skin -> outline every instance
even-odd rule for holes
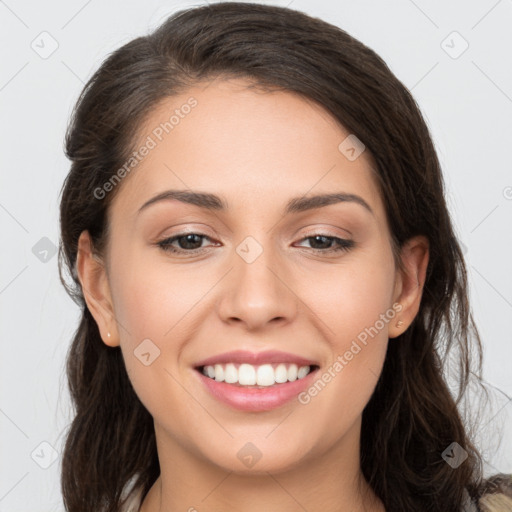
[[[367,150],[351,162],[337,148],[349,133],[321,107],[290,92],[264,92],[247,89],[245,81],[218,79],[167,99],[151,112],[141,132],[141,142],[192,95],[199,103],[123,181],[109,211],[110,235],[105,254],[100,258],[92,253],[88,233],[83,231],[79,243],[78,272],[88,306],[107,346],[120,346],[133,388],[154,419],[161,474],[142,504],[142,512],[171,511],[257,511],[266,510],[295,511],[301,507],[309,511],[383,511],[383,507],[360,474],[359,445],[362,412],[373,391],[384,362],[387,344],[409,327],[419,308],[428,259],[428,242],[422,235],[409,240],[400,251],[405,273],[395,267],[384,206],[372,174],[372,158]],[[202,359],[236,349],[252,351],[281,350],[316,360],[322,372],[349,349],[354,338],[398,302],[402,308],[307,405],[294,400],[272,411],[246,413],[218,401],[205,390],[192,366]],[[230,206],[226,211],[210,211],[174,200],[157,202],[138,213],[138,209],[151,197],[170,189],[188,189],[220,195]],[[354,202],[342,202],[308,211],[282,215],[288,199],[335,191],[359,195],[371,206],[373,214]],[[195,245],[204,248],[194,255],[167,253],[155,243],[185,230],[207,236]],[[248,235],[254,238],[264,250],[254,262],[248,264],[235,250]],[[329,243],[310,239],[315,233],[355,241],[351,250],[328,253]],[[147,367],[132,352],[147,338],[161,351]],[[245,467],[236,454],[249,441],[263,454],[252,468]],[[172,243],[187,252],[186,241]]]

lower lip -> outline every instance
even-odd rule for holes
[[[199,371],[195,370],[207,389],[215,398],[228,405],[239,410],[253,412],[267,411],[280,407],[294,398],[311,385],[318,368],[316,368],[306,376],[300,379],[294,381],[261,388],[255,388],[239,386],[217,381],[204,375]]]

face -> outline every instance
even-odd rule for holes
[[[168,99],[151,112],[141,132],[140,144],[151,148],[123,180],[109,211],[110,234],[105,259],[105,286],[114,321],[98,320],[106,344],[120,345],[130,379],[139,398],[154,418],[159,449],[181,452],[231,471],[282,471],[358,443],[362,411],[371,396],[383,364],[389,338],[400,315],[397,300],[403,288],[394,264],[384,207],[374,180],[370,155],[354,145],[347,132],[324,109],[289,92],[249,91],[241,80],[217,80]],[[164,124],[177,109],[172,128]],[[251,455],[262,456],[252,470]],[[311,199],[331,195],[330,201]]]

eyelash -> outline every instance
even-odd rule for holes
[[[312,239],[319,237],[334,241],[338,246],[334,248],[322,249],[316,249],[312,248],[313,251],[317,253],[328,253],[347,252],[355,246],[354,240],[344,239],[319,233],[317,234],[313,234],[303,238],[301,241]],[[188,253],[193,255],[201,252],[206,248],[200,248],[188,250],[184,249],[177,249],[171,245],[173,242],[181,238],[191,235],[196,235],[205,239],[211,239],[207,236],[199,233],[189,232],[191,233],[183,233],[164,239],[156,244],[164,251],[169,253],[178,254]]]

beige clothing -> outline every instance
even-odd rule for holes
[[[118,512],[139,512],[142,502],[142,495],[141,497],[142,491],[140,490],[134,490],[132,489],[129,495],[129,497],[123,508]],[[125,496],[130,487],[131,483],[130,481],[125,487]]]

